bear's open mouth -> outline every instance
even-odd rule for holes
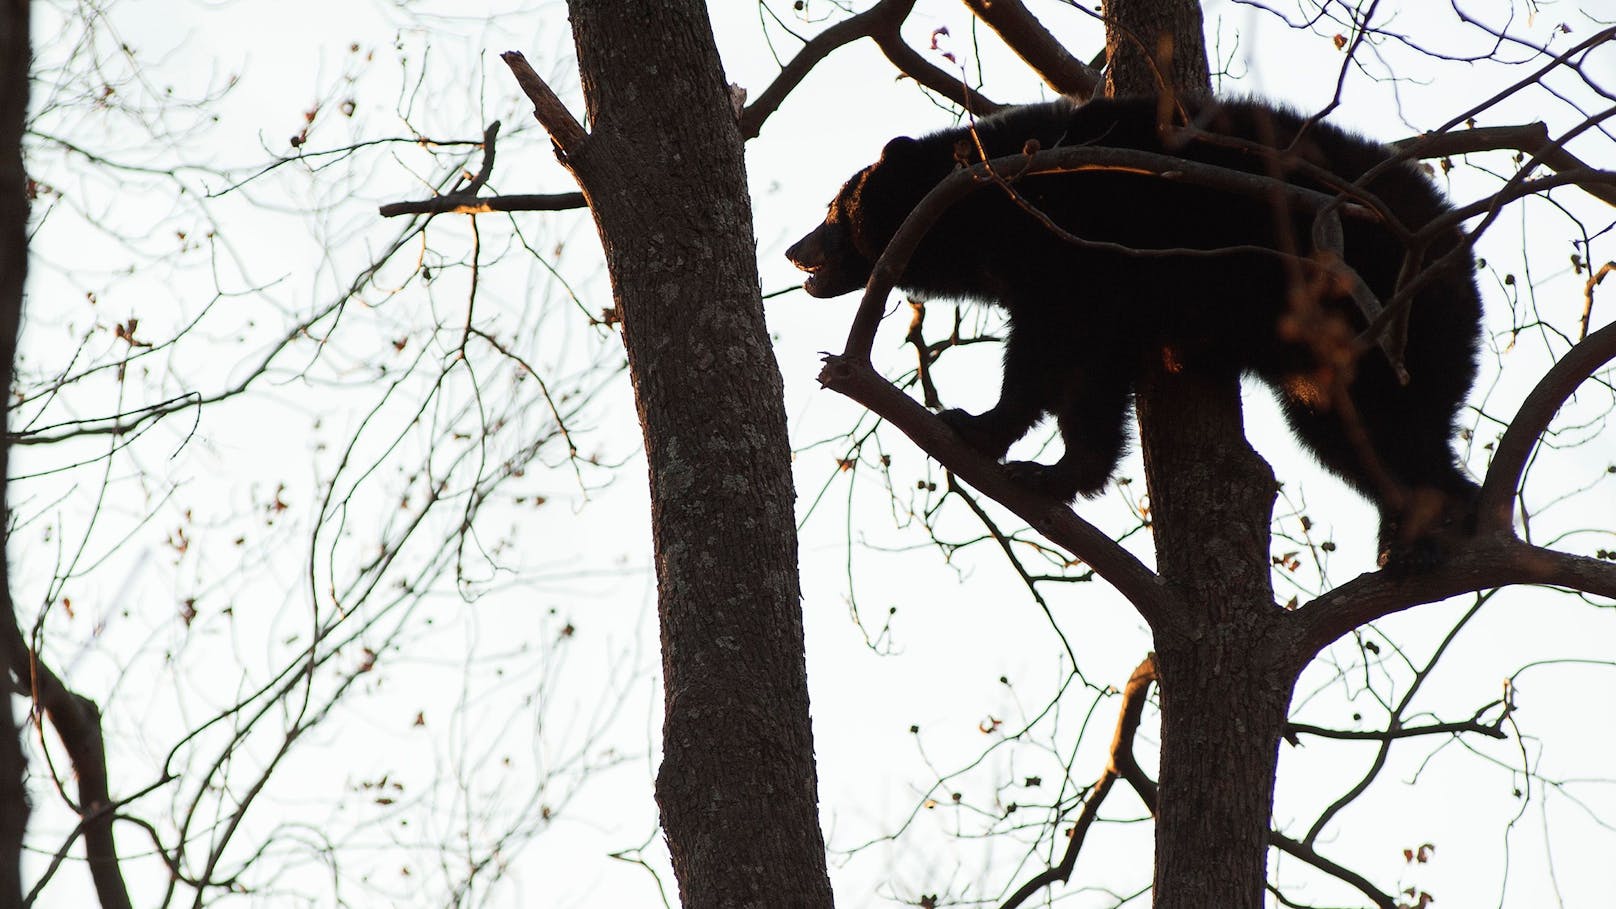
[[[865,282],[861,279],[856,280],[850,275],[846,274],[847,269],[834,269],[824,265],[817,265],[812,268],[803,268],[807,275],[802,286],[809,295],[818,298],[830,298],[840,296],[862,287]]]
[[[811,263],[794,261],[793,263],[798,269],[806,274],[802,287],[810,296],[819,297],[838,295],[841,291],[834,293],[828,293],[827,283],[831,280],[832,275],[827,262],[815,262]]]

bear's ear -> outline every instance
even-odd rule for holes
[[[899,136],[889,141],[884,147],[880,157],[881,161],[901,160],[912,157],[921,144],[918,140],[904,136]]]

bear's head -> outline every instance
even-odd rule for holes
[[[819,298],[835,297],[864,287],[876,261],[908,213],[947,172],[925,167],[926,149],[922,141],[900,136],[887,144],[877,162],[861,170],[846,182],[831,202],[824,222],[788,249],[785,256],[808,275],[803,286],[810,295]],[[945,167],[952,167],[951,154],[945,161]]]

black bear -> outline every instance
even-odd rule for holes
[[[1248,194],[1116,169],[1028,177],[1005,187],[985,184],[946,211],[923,238],[896,285],[913,296],[983,301],[1005,307],[1009,323],[1000,400],[982,415],[952,409],[941,415],[971,447],[998,459],[1046,413],[1056,416],[1066,450],[1055,465],[1015,462],[1006,466],[1019,481],[1064,500],[1101,492],[1121,456],[1134,383],[1149,356],[1170,355],[1192,368],[1234,370],[1258,376],[1275,389],[1292,428],[1321,462],[1380,507],[1382,560],[1408,565],[1435,554],[1432,535],[1467,518],[1477,488],[1458,467],[1451,447],[1456,417],[1475,379],[1482,312],[1469,256],[1461,255],[1426,279],[1409,312],[1403,360],[1410,381],[1401,384],[1386,355],[1374,349],[1353,361],[1332,357],[1315,333],[1329,329],[1348,340],[1366,324],[1344,281],[1318,280],[1297,262],[1311,252],[1311,212],[1283,207],[1273,193]],[[1335,195],[1395,154],[1385,146],[1252,100],[1190,102],[1175,112],[1202,131],[1186,141],[1163,129],[1155,98],[1060,101],[1013,108],[968,126],[889,142],[877,162],[853,176],[830,204],[826,221],[787,251],[813,297],[832,297],[861,288],[898,226],[926,193],[958,167],[1029,148],[1079,145],[1148,151],[1256,174]],[[1342,255],[1382,303],[1393,296],[1406,246],[1363,204],[1342,215]],[[1382,168],[1363,186],[1405,228],[1416,231],[1450,209],[1416,164],[1403,161]],[[1425,266],[1454,250],[1463,240],[1456,227],[1425,250]],[[1350,409],[1331,396],[1335,376],[1346,378]],[[1212,254],[1137,254],[1171,249],[1218,251]],[[1051,230],[1036,211],[1079,241]]]

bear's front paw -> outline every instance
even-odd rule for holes
[[[997,432],[992,420],[985,415],[977,416],[958,408],[941,411],[938,416],[972,449],[996,461],[1002,459],[1008,450],[1012,440],[1004,440],[1001,433]]]
[[[1092,464],[1085,464],[1081,458],[1066,457],[1052,466],[1028,461],[1013,461],[1004,463],[1005,472],[1013,481],[1042,495],[1068,503],[1078,497],[1093,498],[1107,489],[1110,474],[1109,469],[1102,469]]]

